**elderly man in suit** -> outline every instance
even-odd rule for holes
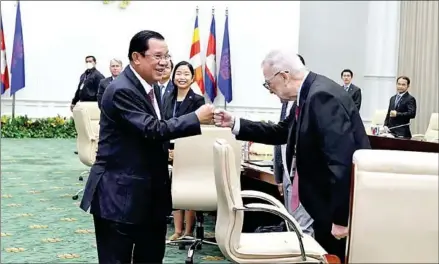
[[[119,75],[122,69],[122,61],[118,59],[113,58],[110,62],[110,68],[111,76],[101,80],[99,84],[97,95],[97,100],[99,108],[101,107],[101,102],[103,94],[108,85]]]
[[[279,192],[284,198],[284,204],[289,213],[296,219],[301,226],[303,232],[313,236],[314,232],[312,227],[313,219],[309,215],[301,204],[299,206],[297,209],[293,210],[292,206],[293,192],[292,185],[290,177],[286,169],[286,162],[284,161],[286,157],[286,144],[282,145],[278,145],[274,147],[274,172],[275,180],[278,185]],[[282,122],[289,114],[293,109],[293,113],[296,106],[295,101],[287,101],[281,100],[282,104],[280,119]],[[300,54],[297,54],[304,66],[305,62],[303,58]],[[293,126],[295,125],[295,121],[293,119]]]
[[[200,123],[211,123],[213,116],[213,105],[203,105],[194,112],[164,121],[157,101],[159,99],[152,86],[159,81],[169,60],[168,49],[163,36],[157,32],[144,30],[134,35],[130,43],[128,55],[130,63],[125,69],[107,88],[102,98],[99,140],[95,164],[92,166],[80,206],[85,211],[89,210],[93,214],[99,263],[162,263],[165,251],[166,217],[170,214],[172,207],[170,183],[168,171],[168,142],[172,139],[201,134]]]
[[[269,53],[262,63],[263,73],[265,78],[264,87],[286,101],[297,100],[297,106],[287,119],[277,124],[250,121],[242,118],[236,118],[228,112],[224,110],[217,109],[214,116],[215,124],[222,127],[230,127],[238,140],[251,141],[267,144],[278,145],[287,144],[286,153],[287,171],[292,176],[294,198],[292,202],[293,208],[297,208],[301,202],[314,221],[313,225],[316,241],[330,254],[337,255],[343,263],[345,259],[346,239],[348,232],[348,225],[352,160],[353,154],[357,149],[370,148],[370,144],[357,108],[347,93],[341,89],[339,85],[326,77],[307,70],[297,55],[293,55],[287,52],[276,50]],[[290,125],[295,118],[297,123],[294,127]]]
[[[362,100],[362,96],[361,89],[352,83],[353,73],[350,69],[344,69],[341,73],[341,77],[343,81],[343,89],[350,95],[356,106],[358,110],[359,111],[360,111]]]
[[[410,129],[410,120],[415,118],[417,109],[416,100],[408,91],[410,84],[410,79],[405,76],[401,76],[397,78],[397,94],[396,94],[390,98],[387,114],[384,122],[385,130],[387,130],[392,134],[397,137],[408,138],[409,140],[412,136]]]

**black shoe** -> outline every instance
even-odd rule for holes
[[[78,155],[78,151],[74,151],[74,154]]]

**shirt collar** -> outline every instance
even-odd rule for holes
[[[160,82],[158,83],[159,87],[163,85],[164,89],[165,88],[168,86],[169,80],[164,83],[162,85]]]
[[[304,82],[309,74],[309,71],[306,71],[304,75],[304,77],[300,85],[297,96],[297,106],[299,106],[300,97],[300,93]]]
[[[397,97],[399,94],[400,98],[406,94],[408,92],[406,91],[402,93],[397,93]]]
[[[131,65],[129,66],[132,71],[136,77],[140,82],[146,91],[147,94],[149,94],[149,93],[152,89],[151,85],[150,85],[136,72],[134,68]]]

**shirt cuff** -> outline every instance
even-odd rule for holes
[[[235,135],[239,135],[240,127],[240,118],[236,118],[235,116],[234,124],[232,128],[232,133]]]

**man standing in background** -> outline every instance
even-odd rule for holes
[[[312,227],[313,220],[306,211],[304,207],[300,204],[297,209],[293,210],[291,201],[293,197],[292,192],[293,190],[290,176],[287,172],[286,165],[286,144],[282,145],[278,145],[274,147],[274,174],[276,182],[280,193],[284,198],[284,204],[288,211],[296,220],[300,225],[304,233],[311,235],[315,234]],[[296,107],[295,101],[289,101],[283,102],[281,99],[282,105],[280,120],[281,122],[288,117],[290,112],[293,112]],[[305,62],[301,55],[297,54],[304,66]],[[292,126],[296,125],[295,124],[295,120],[293,120]]]
[[[113,58],[110,62],[110,68],[111,76],[100,81],[98,90],[97,95],[97,101],[100,109],[102,96],[104,92],[107,87],[120,73],[122,69],[122,61],[118,59]]]
[[[173,82],[171,81],[170,80],[171,74],[174,66],[172,60],[169,60],[169,62],[166,67],[164,72],[163,75],[162,79],[158,82],[157,87],[158,87],[158,91],[160,91],[159,98],[160,96],[160,103],[163,104],[164,98],[165,96],[171,92],[174,88]]]
[[[362,98],[361,89],[353,84],[352,85],[353,72],[349,69],[344,69],[341,73],[341,77],[343,81],[343,87],[345,91],[349,93],[349,94],[353,100],[358,110],[359,111],[360,111]]]
[[[74,107],[78,101],[97,101],[97,94],[100,81],[105,78],[95,67],[96,65],[96,58],[90,55],[85,58],[86,66],[86,70],[80,77],[80,81],[78,85],[77,89],[71,103],[70,109],[72,112]]]

